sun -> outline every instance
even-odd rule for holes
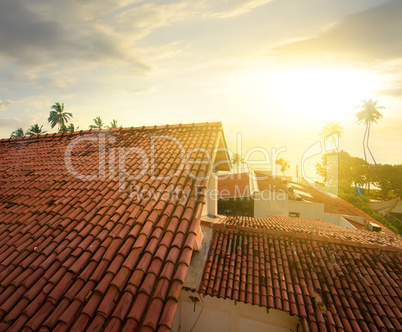
[[[237,78],[240,80],[239,91],[252,107],[261,112],[274,108],[278,109],[278,116],[286,117],[298,121],[311,121],[319,123],[330,120],[341,121],[351,117],[351,110],[360,103],[362,99],[370,98],[378,88],[378,80],[373,72],[347,68],[329,67],[318,67],[300,67],[296,69],[282,70],[255,70],[243,73]]]
[[[305,104],[306,110],[309,109],[314,113],[321,113],[326,106],[332,108],[336,105],[340,107],[339,111],[347,105],[358,103],[362,98],[366,98],[372,89],[373,83],[367,79],[367,74],[357,71],[341,69],[317,68],[306,68],[295,71],[286,72],[278,78],[278,87],[283,98],[287,100],[290,96],[294,103],[289,103],[295,105]]]

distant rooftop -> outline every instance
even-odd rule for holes
[[[213,237],[199,292],[206,295],[282,310],[301,319],[304,331],[402,331],[402,270],[401,239],[395,235],[391,240],[390,234],[370,234],[361,231],[343,232],[339,227],[317,220],[305,220],[289,217],[271,216],[265,219],[247,218],[240,217],[223,219],[220,224],[213,224]]]

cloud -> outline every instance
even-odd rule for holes
[[[72,78],[46,78],[42,81],[44,81],[44,86],[46,87],[50,87],[55,88],[61,90],[65,90],[76,84],[76,79]]]
[[[0,12],[0,43],[2,46],[0,52],[4,55],[11,57],[17,58],[22,62],[28,63],[38,61],[42,55],[44,50],[51,50],[60,45],[66,45],[65,34],[59,23],[43,19],[39,16],[23,7],[19,1],[11,1],[7,0],[2,2],[2,9]]]
[[[401,98],[402,96],[402,84],[398,84],[400,85],[392,88],[381,90],[378,92],[379,94],[380,95],[393,97],[397,98]]]
[[[106,24],[106,17],[93,20],[87,19],[92,17],[88,11],[86,17],[79,13],[79,9],[74,2],[64,2],[56,1],[50,5],[40,1],[36,5],[31,3],[26,4],[21,0],[4,0],[2,4],[2,9],[0,13],[0,56],[13,61],[18,64],[28,66],[36,66],[41,69],[46,65],[50,67],[57,63],[65,62],[74,63],[120,63],[129,66],[139,73],[151,71],[153,67],[141,59],[130,46]]]
[[[28,69],[33,83],[39,73],[56,68],[67,67],[79,69],[90,64],[92,66],[125,67],[124,72],[136,75],[143,75],[155,70],[151,60],[144,55],[147,51],[140,41],[157,29],[171,25],[177,22],[232,17],[244,14],[271,1],[272,0],[241,0],[217,2],[213,0],[165,2],[148,2],[137,0],[107,0],[95,3],[58,0],[51,1],[39,0],[34,2],[27,0],[2,0],[0,15],[0,58],[6,64],[19,66],[18,72],[23,73]]]
[[[13,105],[13,101],[11,100],[0,100],[0,111],[5,111],[12,103]]]
[[[402,54],[402,21],[400,17],[402,10],[402,1],[398,0],[394,0],[383,4],[355,14],[346,16],[344,19],[334,24],[328,28],[318,36],[294,42],[290,42],[274,48],[280,55],[314,57],[320,57],[324,58],[371,62],[379,60],[386,60],[400,58]]]
[[[172,24],[174,22],[182,21],[190,16],[192,11],[186,2],[179,2],[177,3],[173,3],[161,5],[157,5],[153,3],[145,3],[123,11],[116,16],[116,20],[115,29],[120,33],[126,34],[129,32],[131,39],[140,39],[145,37],[155,29]]]
[[[25,123],[24,122],[22,119],[20,119],[1,118],[0,119],[0,128],[15,128],[22,127],[20,126]]]
[[[229,18],[239,16],[247,13],[272,1],[273,0],[238,0],[234,1],[230,0],[231,1],[222,1],[224,2],[214,1],[214,5],[218,4],[219,8],[213,8],[214,10],[205,15],[208,16],[218,18]]]

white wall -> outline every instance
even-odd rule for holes
[[[204,215],[204,211],[206,215],[211,216],[216,216],[218,213],[218,182],[217,178],[218,178],[217,174],[213,173],[210,177],[208,185],[206,202],[207,202],[206,206],[206,210],[204,210],[203,213]]]
[[[181,294],[172,331],[177,332],[205,332],[264,332],[268,331],[279,332],[288,332],[291,330],[296,331],[299,318],[295,316],[291,316],[287,313],[283,311],[271,309],[267,313],[267,308],[252,305],[234,301],[227,299],[226,300],[214,297],[206,296],[183,290]],[[190,296],[196,297],[200,300],[196,305],[194,311],[194,303],[190,300]]]
[[[350,219],[357,223],[361,224],[365,226],[366,224],[364,218],[360,216],[356,216],[344,215],[346,217],[349,219]]]
[[[254,217],[259,218],[264,218],[268,215],[276,215],[289,216],[290,212],[299,213],[299,218],[317,219],[325,221],[338,226],[353,229],[357,229],[339,214],[324,213],[324,203],[310,203],[301,201],[281,200],[265,200],[260,198],[254,200]],[[354,217],[353,220],[363,219],[364,224],[364,219],[360,217]]]
[[[335,214],[325,213],[323,219],[321,219],[335,225],[351,229],[357,229],[345,219],[341,216],[343,215]]]
[[[254,216],[258,218],[263,218],[270,214],[288,216],[290,212],[296,212],[300,214],[300,218],[304,218],[321,219],[324,217],[324,204],[320,203],[309,203],[300,201],[282,200],[268,200],[258,199],[254,201]]]

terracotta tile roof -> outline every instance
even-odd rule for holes
[[[331,196],[305,183],[288,181],[287,184],[297,190],[297,192],[302,199],[311,202],[324,204],[324,212],[328,213],[361,217],[367,222],[365,223],[372,222],[379,224],[380,222],[370,216],[350,203],[344,200],[339,197]],[[256,176],[259,177],[258,184],[260,191],[267,189],[272,190],[272,188],[279,189],[287,191],[287,187],[282,182],[280,177],[275,178],[264,176],[264,172],[255,171]],[[354,224],[357,228],[362,229],[366,227],[358,224]],[[383,226],[384,231],[392,233],[394,232]]]
[[[267,190],[273,191],[274,190],[282,190],[286,192],[287,192],[287,188],[286,184],[284,184],[281,177],[279,176],[274,177],[266,172],[262,171],[255,170],[254,173],[255,174],[258,185],[258,187],[260,191]]]
[[[390,212],[398,213],[402,213],[402,202],[401,198],[398,197],[387,201],[376,202],[372,202],[368,204],[373,209],[377,211],[382,211],[386,213],[392,213]]]
[[[302,187],[301,191],[306,193],[310,196],[299,195],[304,199],[306,199],[312,202],[323,203],[325,212],[330,213],[355,216],[359,216],[363,217],[367,221],[375,221],[373,218],[366,214],[362,211],[351,204],[338,197],[333,197],[316,189],[308,184],[289,182],[290,185],[295,184]]]
[[[218,197],[223,199],[226,198],[232,198],[249,197],[251,196],[250,179],[248,173],[237,173],[235,174],[231,173],[226,175],[220,175],[218,178]]]
[[[234,226],[240,230],[246,231],[251,229],[270,230],[276,230],[288,233],[302,233],[319,236],[329,239],[338,239],[348,241],[354,241],[360,243],[374,244],[392,246],[402,248],[402,236],[393,233],[383,232],[379,233],[370,231],[366,229],[360,230],[347,229],[318,219],[312,219],[300,218],[276,215],[270,215],[266,218],[238,217],[230,217],[223,219],[222,224],[228,227]]]
[[[199,217],[205,194],[206,180],[202,177],[210,172],[210,163],[191,162],[206,160],[206,151],[212,153],[222,132],[221,123],[133,128],[45,135],[19,139],[0,140],[0,330],[71,330],[75,331],[116,330],[169,330],[172,325],[179,297],[191,258],[194,239],[200,223]],[[66,151],[74,144],[71,154],[71,165],[65,162]],[[190,152],[188,162],[183,158],[183,154],[199,147],[203,149]],[[81,180],[71,175],[74,170],[81,174]],[[147,157],[152,167],[143,167]],[[151,155],[152,142],[156,135],[154,150]]]
[[[291,222],[287,223],[284,219],[297,219],[285,217],[278,229],[263,228],[265,224],[271,224],[270,220],[234,218],[227,219],[225,224],[214,225],[214,233],[199,292],[207,295],[235,300],[260,306],[282,310],[306,320],[309,331],[402,331],[402,260],[401,249],[373,244],[367,244],[310,234],[306,232],[295,232]]]

